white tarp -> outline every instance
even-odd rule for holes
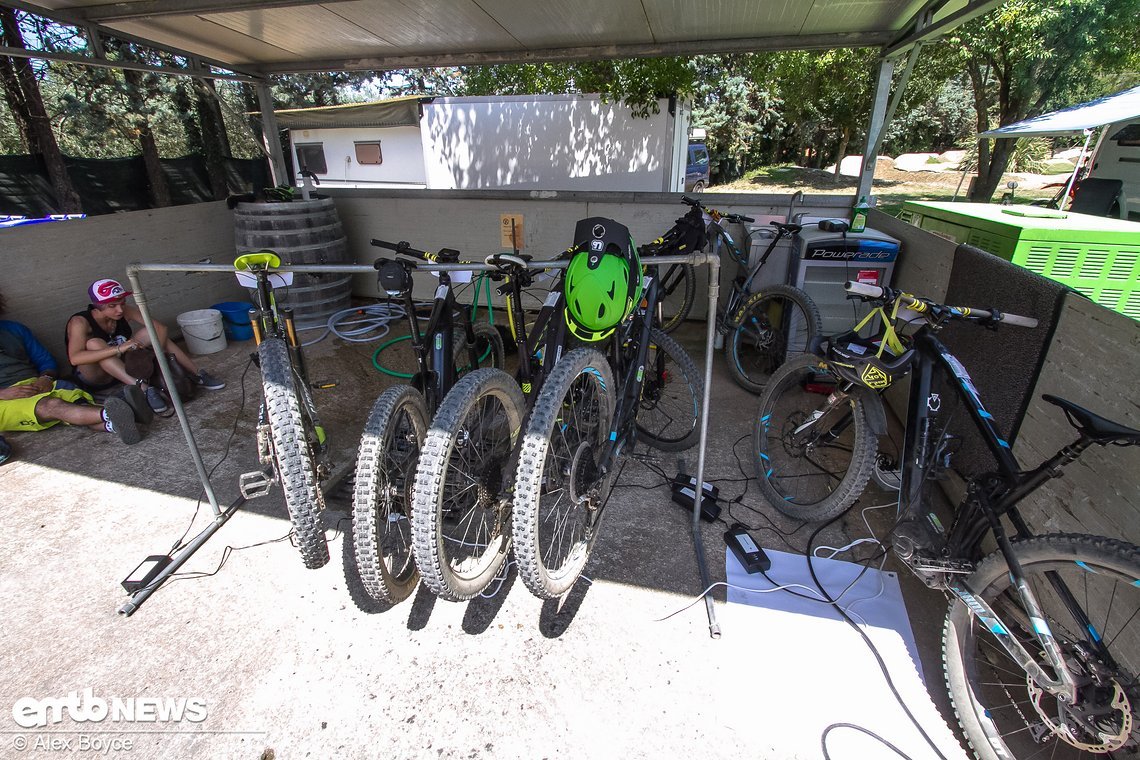
[[[1094,128],[1140,116],[1140,86],[1088,102],[981,133],[981,137],[1012,138],[1027,136],[1054,136],[1085,132]]]

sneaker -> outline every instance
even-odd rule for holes
[[[161,414],[167,411],[168,407],[159,388],[152,386],[148,386],[145,391],[145,399],[153,413]]]
[[[130,407],[134,415],[135,422],[141,424],[148,424],[152,422],[154,416],[154,412],[149,405],[146,395],[138,386],[134,385],[125,387],[122,392],[122,397]]]
[[[138,443],[143,438],[135,422],[134,413],[125,400],[117,397],[109,397],[103,408],[103,414],[105,429],[118,435],[124,444],[131,445]]]
[[[192,381],[197,385],[209,390],[219,390],[226,387],[226,383],[212,376],[204,370],[200,370],[196,376],[190,376]]]
[[[0,435],[0,466],[10,459],[13,453],[10,444]]]

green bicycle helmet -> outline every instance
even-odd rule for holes
[[[563,281],[566,301],[565,320],[571,334],[582,341],[593,342],[604,340],[631,314],[641,295],[641,268],[637,250],[627,227],[611,219],[593,216],[578,222],[575,231],[576,244],[570,251],[572,257]]]

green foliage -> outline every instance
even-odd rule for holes
[[[1021,139],[1016,140],[1016,144],[1010,156],[1006,171],[1039,174],[1047,173],[1050,157],[1052,152],[1049,140],[1043,138]],[[978,144],[975,138],[965,149],[965,154],[957,169],[976,172],[978,168]]]
[[[942,152],[966,144],[974,132],[975,117],[969,84],[965,77],[955,76],[945,82],[927,98],[912,101],[908,109],[906,102],[888,125],[882,149],[883,153],[891,156],[914,152]],[[908,88],[918,85],[917,72]]]

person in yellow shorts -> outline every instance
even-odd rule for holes
[[[142,395],[135,390],[138,396],[132,405],[127,397],[111,397],[101,406],[95,404],[91,395],[58,378],[57,366],[50,354],[26,326],[18,322],[0,319],[0,432],[42,430],[62,422],[114,433],[127,445],[137,443],[142,437],[135,417],[149,410]],[[0,315],[4,310],[3,298],[0,294]],[[6,442],[0,449],[0,454],[8,450]]]

